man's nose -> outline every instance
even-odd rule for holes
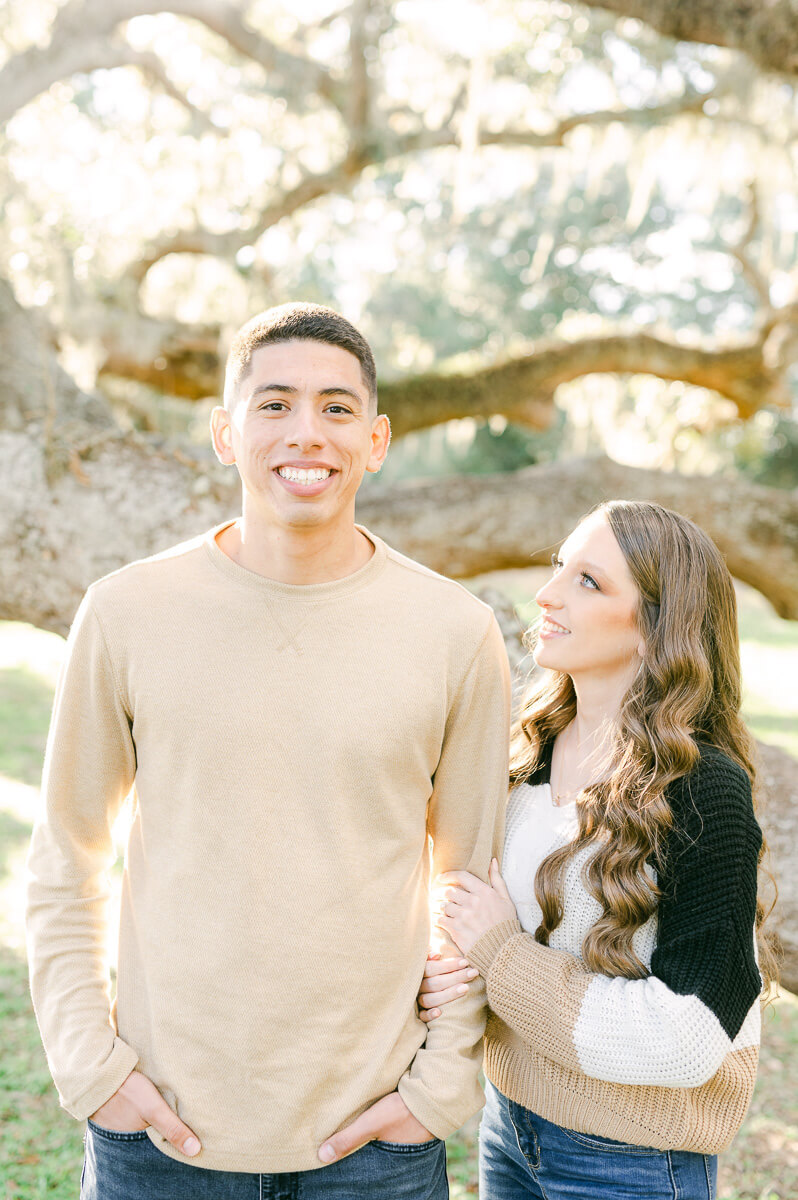
[[[323,425],[317,413],[310,407],[299,405],[294,411],[286,437],[287,444],[300,449],[320,448],[325,442]]]

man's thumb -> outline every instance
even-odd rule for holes
[[[188,1158],[195,1155],[202,1149],[199,1140],[190,1128],[186,1126],[169,1106],[153,1084],[143,1076],[138,1088],[144,1093],[138,1105],[140,1113],[150,1125],[165,1137],[167,1141]]]
[[[318,1156],[321,1162],[328,1164],[333,1162],[357,1149],[375,1137],[378,1130],[373,1118],[368,1110],[356,1119],[353,1123],[337,1133],[323,1143],[318,1152]]]

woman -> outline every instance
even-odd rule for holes
[[[739,716],[740,678],[735,596],[731,578],[714,544],[692,522],[657,505],[612,501],[582,520],[554,560],[555,574],[536,596],[544,613],[533,656],[544,673],[523,699],[511,749],[511,782],[502,877],[494,861],[487,884],[465,872],[449,872],[438,922],[471,964],[459,970],[457,960],[430,959],[419,999],[424,1018],[432,1021],[478,972],[485,981],[490,1011],[486,1033],[487,1104],[479,1137],[482,1200],[639,1197],[702,1200],[715,1196],[717,1155],[738,1130],[752,1093],[758,1053],[762,981],[754,941],[764,913],[757,899],[757,867],[763,844],[752,806],[751,742]],[[758,958],[767,979],[771,960],[763,947]]]

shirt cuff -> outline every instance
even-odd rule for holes
[[[486,980],[494,960],[506,942],[514,935],[525,932],[516,917],[504,921],[492,927],[478,939],[465,956]]]
[[[478,1111],[482,1103],[482,1099],[459,1120],[455,1120],[438,1107],[431,1099],[419,1080],[411,1078],[408,1071],[399,1081],[397,1090],[411,1113],[434,1137],[444,1140],[457,1130],[473,1113]]]
[[[61,1095],[61,1104],[72,1116],[79,1120],[84,1120],[89,1117],[111,1098],[128,1076],[138,1065],[138,1055],[130,1046],[117,1036],[114,1041],[112,1053],[90,1088],[74,1101],[68,1101]]]

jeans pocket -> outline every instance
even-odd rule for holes
[[[417,1143],[398,1143],[387,1141],[380,1139],[373,1139],[371,1144],[377,1148],[388,1152],[402,1154],[418,1154],[423,1153],[441,1145],[441,1139],[434,1137],[425,1141]]]
[[[638,1156],[649,1156],[664,1155],[666,1152],[657,1148],[625,1143],[598,1135],[591,1135],[560,1127],[560,1132],[566,1137],[585,1148],[594,1149],[603,1153],[614,1153]]]
[[[112,1130],[99,1125],[89,1119],[87,1122],[88,1127],[94,1135],[98,1136],[106,1140],[127,1142],[144,1140],[147,1139],[147,1128],[140,1130],[132,1131]]]

